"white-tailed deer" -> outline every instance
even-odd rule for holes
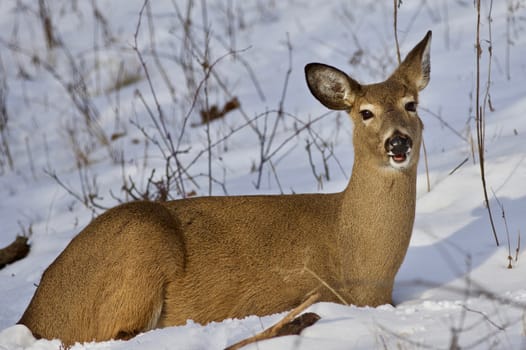
[[[61,339],[65,345],[87,341],[100,341],[115,338],[126,339],[153,328],[185,324],[190,319],[203,324],[228,318],[240,318],[249,315],[266,315],[291,309],[313,292],[320,292],[321,300],[375,306],[391,302],[394,279],[407,251],[414,221],[416,194],[416,176],[423,125],[417,114],[418,94],[428,83],[430,74],[430,31],[385,82],[363,86],[338,69],[315,63],[305,66],[306,79],[311,93],[329,109],[347,110],[354,124],[353,138],[355,155],[352,176],[346,189],[342,193],[262,196],[208,197],[185,199],[162,203],[136,202],[121,205],[108,211],[94,220],[76,236],[45,272],[32,300],[19,322],[27,326],[37,337]]]

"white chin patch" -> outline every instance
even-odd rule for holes
[[[388,154],[389,156],[389,164],[395,169],[404,169],[408,167],[411,159],[411,155],[409,151],[407,153],[400,155]]]

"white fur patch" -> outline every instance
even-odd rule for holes
[[[399,170],[406,169],[409,165],[411,161],[411,149],[409,149],[409,150],[406,154],[406,159],[402,162],[397,162],[391,157],[389,157],[389,164],[390,164],[392,168]]]

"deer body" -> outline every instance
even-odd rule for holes
[[[322,300],[374,306],[390,303],[394,279],[407,250],[414,220],[416,191],[416,168],[418,162],[422,125],[412,105],[429,79],[429,57],[430,33],[427,34],[389,79],[379,84],[361,85],[336,69],[319,63],[306,66],[307,81],[313,95],[329,108],[349,110],[354,123],[355,158],[352,176],[346,189],[342,193],[269,196],[209,197],[186,199],[162,203],[134,202],[113,208],[94,220],[74,239],[45,272],[32,300],[19,322],[29,327],[37,337],[61,339],[66,346],[77,342],[117,338],[126,339],[152,328],[185,324],[188,319],[203,323],[254,314],[263,315],[284,311],[295,306],[311,293],[319,291]]]

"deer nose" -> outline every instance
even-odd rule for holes
[[[405,154],[411,149],[412,145],[412,141],[410,137],[406,135],[399,133],[395,133],[393,136],[386,140],[385,147],[388,154],[393,155],[400,155]]]

